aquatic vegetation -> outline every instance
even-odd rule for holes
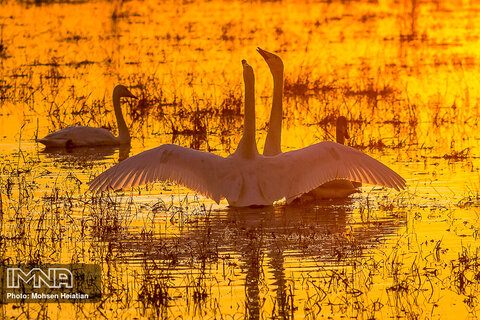
[[[49,134],[41,139],[37,139],[34,141],[44,144],[48,150],[48,148],[64,148],[69,149],[81,147],[98,147],[116,145],[130,145],[131,137],[123,116],[120,105],[120,98],[127,97],[137,99],[124,85],[117,85],[113,91],[113,100],[114,112],[116,117],[118,130],[118,137],[116,137],[109,131],[102,128],[97,128],[85,126],[70,126]]]
[[[102,301],[95,304],[2,304],[2,317],[23,319],[108,318],[235,318],[377,318],[442,319],[446,313],[472,319],[479,316],[479,223],[478,124],[480,119],[478,73],[478,3],[462,1],[378,1],[316,2],[287,0],[270,2],[213,1],[157,2],[20,1],[8,0],[0,4],[0,144],[0,254],[2,263],[94,263],[102,266]],[[299,149],[322,140],[333,140],[337,116],[346,116],[352,139],[347,142],[381,160],[408,180],[409,190],[399,193],[376,187],[362,187],[362,193],[343,200],[326,200],[256,209],[233,209],[209,200],[168,181],[117,193],[89,194],[87,182],[125,157],[168,142],[225,156],[233,152],[241,137],[243,116],[241,59],[247,59],[255,70],[257,83],[257,143],[263,145],[269,124],[272,84],[268,68],[254,49],[258,46],[279,54],[285,63],[282,140],[282,151]],[[64,150],[43,153],[33,140],[58,129],[79,124],[116,130],[115,117],[109,112],[111,89],[121,82],[136,94],[140,101],[126,102],[123,108],[132,138],[132,149]]]

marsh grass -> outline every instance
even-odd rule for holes
[[[331,80],[330,82],[324,81],[321,79],[317,79],[311,80],[312,75],[308,74],[299,75],[296,79],[292,79],[287,77],[284,82],[284,94],[287,96],[297,96],[306,97],[310,95],[319,95],[338,91],[338,89],[335,85],[335,80]]]
[[[2,22],[0,25],[0,59],[6,59],[7,57],[7,47],[6,42],[4,38],[4,31],[5,23]]]
[[[51,31],[51,41],[39,47],[38,57],[26,56],[13,40],[12,31],[25,34],[32,43],[29,21],[22,20],[3,27],[0,39],[0,59],[5,71],[0,78],[1,115],[17,116],[13,134],[4,133],[19,149],[0,154],[0,263],[96,263],[102,266],[103,294],[101,303],[81,306],[17,304],[1,306],[3,314],[17,318],[62,319],[68,314],[78,318],[254,318],[408,318],[438,318],[453,310],[460,316],[478,317],[479,307],[478,213],[479,187],[466,187],[458,181],[476,175],[477,159],[475,133],[479,116],[477,87],[467,81],[475,71],[475,56],[458,54],[457,50],[471,51],[476,32],[458,48],[445,42],[425,15],[430,14],[440,21],[468,21],[470,6],[459,17],[454,10],[447,15],[427,9],[433,4],[407,0],[387,12],[379,4],[356,1],[321,4],[325,18],[311,20],[310,6],[297,5],[309,15],[284,15],[285,21],[268,21],[277,39],[271,43],[261,26],[247,27],[237,17],[263,17],[266,10],[280,10],[289,2],[222,3],[229,6],[236,5],[233,16],[214,1],[204,2],[197,18],[188,14],[200,8],[188,0],[178,7],[153,4],[155,15],[146,15],[135,2],[94,3],[107,14],[107,21],[97,14],[102,27],[84,25],[83,15],[77,22],[93,36],[67,26]],[[242,49],[268,41],[268,50],[278,50],[285,62],[285,148],[301,148],[318,127],[317,139],[333,139],[335,119],[341,114],[348,117],[353,135],[350,145],[374,155],[408,178],[410,190],[398,194],[382,188],[363,187],[363,193],[342,202],[326,201],[253,210],[232,209],[217,205],[169,182],[118,192],[90,194],[85,183],[116,162],[116,149],[97,155],[81,155],[75,152],[37,153],[28,138],[72,125],[89,125],[117,131],[112,111],[110,85],[125,83],[140,100],[121,103],[133,136],[133,153],[168,142],[226,155],[232,152],[240,139],[243,121],[241,72],[229,63],[246,57],[255,64],[259,84],[269,76],[263,62]],[[87,2],[71,6],[60,0],[73,18],[79,9],[92,10]],[[65,41],[72,50],[57,56],[48,44],[61,47]],[[258,107],[258,123],[267,124],[269,115]],[[37,2],[39,12],[53,8],[52,1]],[[294,28],[299,25],[313,28],[306,41],[300,35],[306,30]],[[257,85],[257,94],[270,100],[271,92]],[[453,80],[447,85],[432,81],[442,75]],[[263,141],[268,126],[258,126],[259,141]],[[125,31],[142,27],[142,38]],[[400,28],[382,28],[393,20],[400,23]],[[198,19],[203,11],[218,21]],[[81,55],[86,44],[90,45],[88,54]],[[30,2],[22,8],[28,14]]]
[[[102,264],[105,279],[103,301],[95,308],[82,307],[82,312],[127,317],[127,313],[107,311],[113,306],[124,310],[141,306],[141,314],[163,317],[171,310],[185,306],[193,315],[200,316],[205,312],[226,312],[218,306],[217,293],[227,282],[236,281],[237,272],[244,272],[246,293],[245,316],[253,317],[266,311],[284,317],[291,317],[299,311],[312,318],[324,313],[335,314],[379,316],[390,312],[410,318],[419,317],[425,306],[433,306],[430,316],[436,316],[435,305],[441,304],[444,291],[458,295],[472,314],[478,313],[479,266],[477,249],[464,245],[458,255],[450,255],[452,249],[440,239],[433,241],[420,241],[409,227],[395,237],[395,242],[387,247],[384,228],[394,231],[400,227],[395,221],[402,221],[415,205],[409,197],[378,198],[373,195],[358,203],[358,209],[351,213],[345,229],[337,231],[338,223],[331,226],[293,219],[283,228],[271,224],[273,216],[266,215],[253,225],[239,212],[231,212],[226,220],[195,199],[173,197],[139,203],[128,193],[84,194],[85,188],[77,175],[53,176],[37,167],[38,159],[25,157],[19,171],[15,163],[2,166],[3,177],[0,184],[2,240],[3,263],[42,263],[62,261],[67,262],[93,262]],[[297,247],[304,257],[315,262],[315,268],[306,273],[292,274],[277,270],[277,260],[296,258],[282,253]],[[264,300],[268,295],[270,265],[276,270],[276,295]],[[47,178],[52,190],[45,193],[37,177]],[[384,299],[376,296],[380,286]],[[239,251],[233,257],[229,250]],[[135,221],[144,221],[139,226]]]

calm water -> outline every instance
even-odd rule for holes
[[[99,304],[10,304],[1,306],[2,317],[19,319],[118,318],[232,318],[398,318],[438,319],[448,313],[461,319],[478,317],[480,285],[479,234],[479,127],[480,86],[477,79],[480,63],[479,5],[472,1],[354,1],[344,2],[287,1],[275,2],[208,1],[160,2],[148,1],[55,3],[2,2],[0,13],[0,165],[1,255],[3,263],[94,263],[102,265],[103,297]],[[408,190],[400,192],[364,185],[362,192],[342,201],[323,201],[259,209],[230,209],[224,200],[219,205],[175,184],[165,183],[99,196],[87,192],[87,181],[126,157],[166,142],[226,155],[233,152],[241,137],[243,118],[242,58],[255,69],[257,140],[262,151],[271,107],[272,77],[262,57],[255,50],[257,46],[279,54],[285,63],[284,123],[281,143],[284,152],[333,138],[335,117],[343,114],[350,121],[351,144],[387,164],[407,180]],[[140,101],[125,101],[122,106],[133,137],[131,149],[109,148],[46,152],[33,139],[70,125],[102,126],[117,132],[111,99],[113,86],[121,83],[130,88]]]

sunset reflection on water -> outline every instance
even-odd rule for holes
[[[0,11],[0,144],[1,250],[4,263],[94,263],[102,265],[103,294],[102,304],[7,304],[0,309],[4,318],[224,318],[363,318],[441,318],[448,313],[460,319],[477,317],[479,288],[478,237],[479,144],[478,133],[480,86],[477,78],[480,55],[479,6],[472,1],[350,1],[346,2],[282,1],[187,1],[180,4],[168,1],[4,2]],[[258,209],[230,209],[224,199],[219,205],[180,186],[167,182],[117,193],[97,195],[87,192],[87,182],[120,160],[168,142],[226,156],[234,151],[242,135],[243,107],[242,59],[247,59],[255,70],[257,142],[262,151],[271,108],[272,81],[269,69],[256,50],[257,45],[281,56],[285,65],[284,110],[282,148],[285,152],[333,138],[335,119],[340,115],[347,117],[352,138],[346,143],[380,160],[405,178],[409,190],[400,192],[364,185],[361,193],[342,201],[325,201]],[[85,125],[117,130],[111,99],[113,86],[121,83],[128,87],[140,100],[123,102],[123,111],[132,136],[132,148],[112,148],[46,151],[33,140],[70,125]]]

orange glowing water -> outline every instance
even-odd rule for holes
[[[477,79],[480,57],[480,28],[477,21],[480,7],[472,1],[362,1],[336,2],[290,1],[269,2],[217,1],[146,1],[22,3],[5,1],[0,9],[0,140],[1,252],[5,263],[27,262],[62,263],[74,262],[97,263],[103,267],[103,304],[68,305],[2,304],[2,317],[99,318],[290,318],[347,317],[370,318],[442,318],[446,313],[461,319],[477,317],[479,309],[478,215],[479,161],[478,131],[480,88]],[[86,182],[124,157],[167,142],[226,155],[234,150],[241,136],[243,108],[242,58],[254,67],[256,78],[256,116],[259,151],[263,146],[271,105],[272,79],[266,64],[254,49],[258,46],[281,55],[285,65],[284,121],[281,147],[285,151],[332,139],[334,119],[340,114],[350,119],[351,144],[380,160],[407,179],[408,190],[400,193],[368,186],[348,200],[258,209],[231,209],[168,182],[98,198],[87,192]],[[141,100],[122,104],[133,137],[131,150],[101,149],[44,153],[33,139],[70,125],[102,126],[117,132],[112,108],[111,91],[118,82],[128,86]]]

